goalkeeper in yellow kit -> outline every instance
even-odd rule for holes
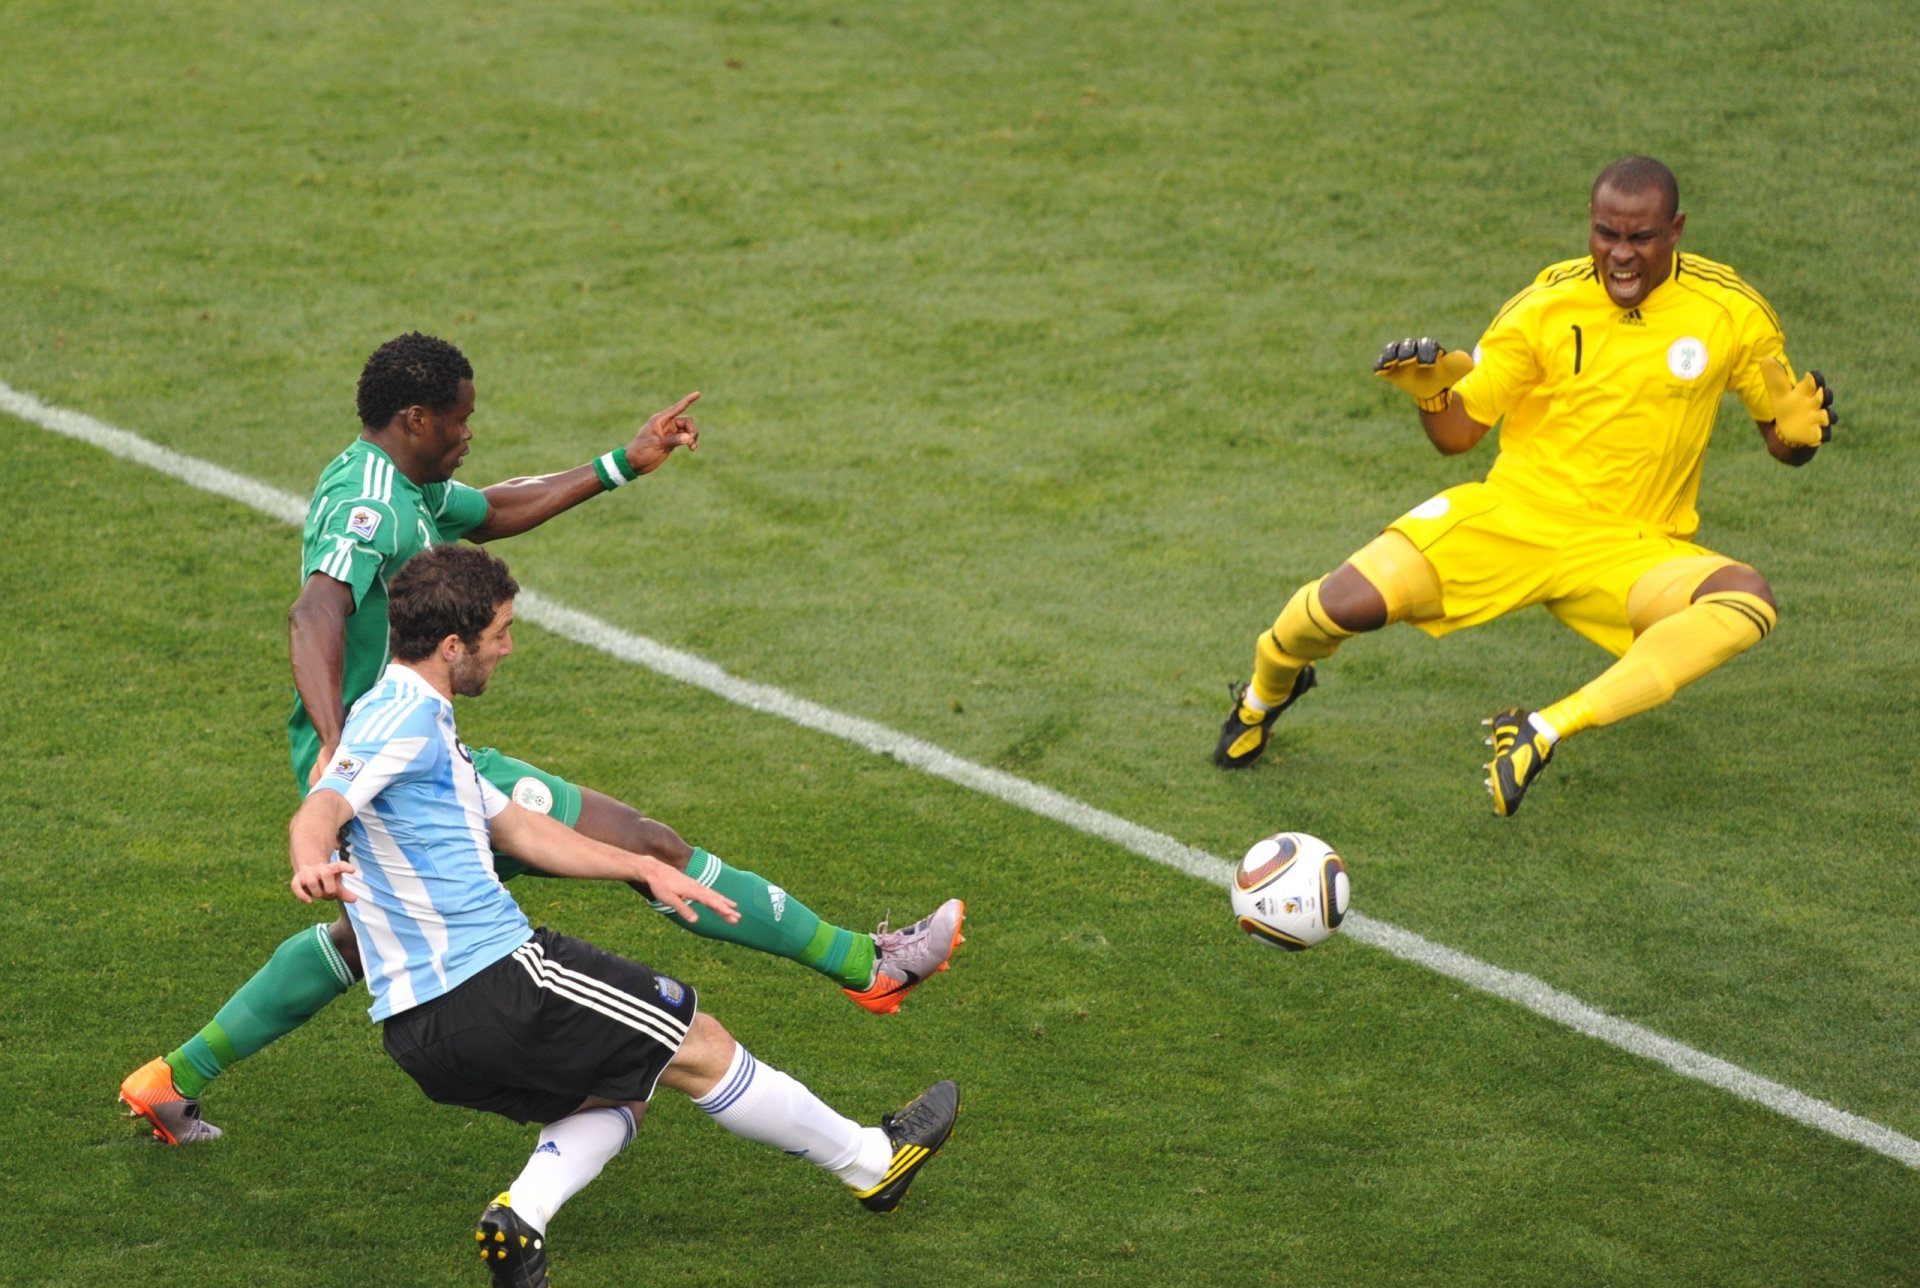
[[[1592,187],[1589,256],[1550,266],[1500,310],[1471,357],[1422,338],[1387,345],[1375,373],[1413,396],[1427,436],[1443,455],[1467,452],[1499,423],[1500,451],[1485,480],[1448,489],[1404,514],[1333,572],[1300,588],[1257,644],[1253,679],[1236,691],[1214,755],[1220,767],[1245,767],[1262,755],[1276,717],[1315,684],[1314,667],[1354,635],[1405,620],[1437,637],[1536,603],[1619,659],[1578,691],[1537,710],[1509,708],[1492,717],[1487,783],[1497,815],[1511,816],[1564,738],[1648,710],[1769,634],[1778,614],[1770,585],[1754,568],[1692,543],[1704,455],[1723,392],[1739,395],[1775,460],[1799,467],[1832,435],[1832,396],[1818,371],[1795,380],[1773,309],[1728,266],[1676,250],[1685,222],[1672,172],[1650,157],[1627,157],[1607,167]]]

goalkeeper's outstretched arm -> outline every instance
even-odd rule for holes
[[[1387,344],[1373,366],[1376,375],[1408,393],[1414,399],[1424,429],[1432,444],[1444,455],[1460,454],[1473,448],[1491,428],[1470,417],[1451,387],[1473,369],[1473,358],[1465,352],[1446,350],[1430,337],[1409,338]]]

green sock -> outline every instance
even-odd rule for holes
[[[874,940],[870,935],[848,931],[826,922],[790,894],[752,872],[732,868],[710,853],[696,846],[686,871],[690,877],[735,901],[741,920],[731,925],[709,911],[694,905],[699,920],[691,925],[656,901],[653,905],[682,927],[704,937],[739,944],[804,964],[846,988],[865,989],[873,982]]]
[[[211,1023],[166,1057],[177,1091],[190,1098],[199,1096],[208,1084],[232,1064],[254,1054],[279,1037],[293,1031],[353,985],[353,975],[334,946],[326,926],[320,924],[299,932],[282,943],[270,959],[219,1010]]]

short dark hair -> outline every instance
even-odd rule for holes
[[[520,590],[504,561],[477,546],[457,542],[430,546],[406,562],[388,585],[389,645],[393,659],[409,663],[429,657],[447,635],[456,635],[469,647],[476,646],[501,605],[515,598]]]
[[[362,426],[374,429],[384,428],[406,407],[420,405],[442,412],[459,401],[459,382],[473,378],[473,369],[464,354],[452,343],[415,331],[391,339],[376,349],[366,362],[357,388],[357,408]]]
[[[1595,180],[1589,198],[1595,197],[1604,185],[1624,195],[1637,195],[1652,189],[1662,193],[1667,203],[1666,217],[1672,219],[1679,214],[1680,193],[1676,178],[1668,167],[1656,159],[1635,155],[1621,158],[1607,166]]]

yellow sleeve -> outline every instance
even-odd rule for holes
[[[1728,388],[1738,395],[1754,420],[1764,424],[1775,419],[1772,400],[1766,389],[1760,366],[1761,360],[1770,357],[1779,359],[1787,368],[1790,379],[1798,380],[1785,353],[1783,335],[1765,308],[1751,307],[1742,311],[1737,321],[1737,355],[1729,370]]]
[[[1475,368],[1454,387],[1465,411],[1475,422],[1492,426],[1538,384],[1543,377],[1534,330],[1537,310],[1518,306],[1530,289],[1503,308],[1475,348]]]

